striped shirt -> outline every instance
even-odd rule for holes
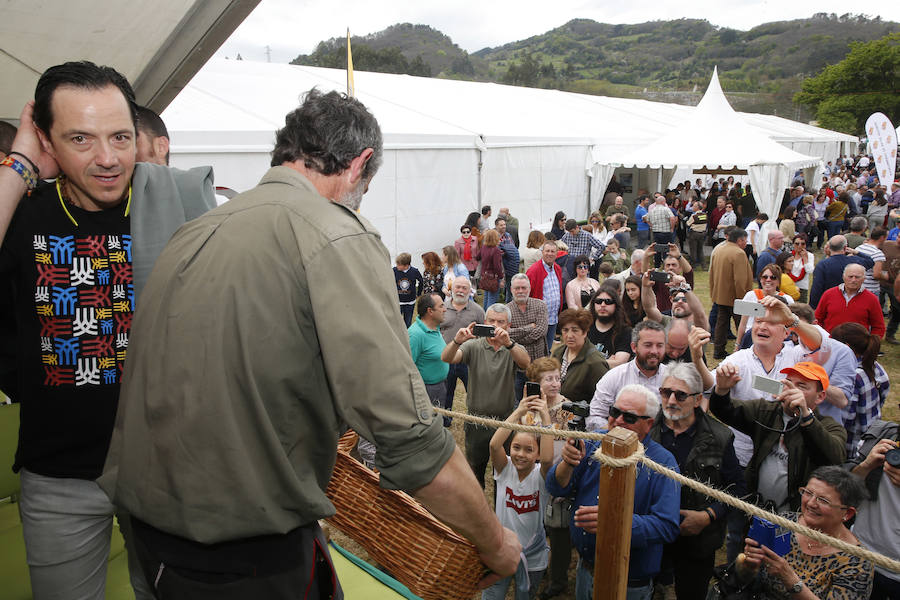
[[[548,325],[553,325],[557,324],[561,301],[560,283],[552,265],[548,266],[542,259],[541,266],[548,272],[543,281],[543,299],[547,307],[548,319]]]
[[[671,217],[674,216],[670,208],[665,204],[653,204],[649,209],[648,214],[648,218],[652,231],[658,233],[664,233],[672,231]]]
[[[859,254],[870,257],[876,263],[880,262],[884,263],[886,259],[884,252],[879,248],[867,242],[860,245],[856,248]],[[877,296],[880,294],[880,282],[874,278],[874,268],[867,269],[863,287]],[[886,265],[882,265],[883,269]]]
[[[852,460],[857,452],[857,446],[861,436],[874,421],[881,418],[881,409],[889,393],[890,385],[888,375],[879,363],[874,363],[875,381],[873,382],[862,368],[861,361],[858,361],[853,394],[848,396],[849,401],[843,412],[843,424],[847,431],[847,452],[848,460]]]

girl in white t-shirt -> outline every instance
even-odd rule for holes
[[[515,532],[522,546],[525,560],[521,561],[514,576],[516,600],[533,600],[536,596],[538,586],[547,567],[549,554],[543,523],[543,518],[549,498],[545,485],[546,475],[553,463],[553,437],[549,435],[539,436],[529,433],[515,432],[510,444],[510,455],[506,454],[504,445],[511,431],[503,428],[496,430],[490,442],[490,452],[494,473],[496,506],[495,511],[501,524]],[[506,422],[518,423],[528,414],[537,413],[543,425],[549,425],[550,417],[546,401],[539,396],[529,396],[524,398]],[[506,577],[482,592],[482,600],[504,600],[512,577]]]

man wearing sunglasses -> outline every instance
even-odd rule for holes
[[[636,473],[627,595],[627,600],[650,600],[653,592],[653,580],[659,572],[664,545],[675,541],[679,533],[680,484],[639,464]],[[597,495],[601,465],[591,457],[600,443],[569,440],[563,448],[563,459],[547,474],[547,490],[553,496],[575,496],[575,509],[570,527],[570,534],[579,556],[576,574],[576,600],[590,600],[593,596],[593,576],[598,514]],[[647,457],[674,470],[679,470],[675,458],[649,435],[660,406],[656,393],[639,384],[622,386],[617,395],[615,402],[609,409],[608,428],[623,427],[634,432],[643,443]]]
[[[701,407],[703,385],[700,373],[692,364],[678,363],[670,368],[659,391],[663,408],[650,431],[650,437],[675,456],[681,473],[696,480],[707,482],[718,489],[727,489],[731,494],[739,497],[744,495],[743,473],[737,461],[733,445],[734,436],[728,428],[706,414]],[[681,525],[678,539],[664,548],[663,571],[670,571],[669,582],[674,575],[676,597],[680,599],[704,598],[715,562],[715,553],[725,540],[727,507],[686,487],[681,488]]]

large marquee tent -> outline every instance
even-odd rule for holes
[[[784,189],[788,187],[796,171],[804,170],[806,181],[815,181],[821,172],[822,158],[802,154],[776,142],[743,120],[731,107],[722,91],[716,71],[701,101],[692,113],[663,136],[647,145],[626,154],[618,161],[622,166],[649,167],[664,171],[682,167],[704,170],[737,170],[748,174],[756,203],[760,211],[769,215],[770,219],[764,224],[756,240],[759,253],[765,248],[767,231],[776,228],[775,219],[781,204]],[[715,141],[694,135],[695,131],[707,129],[728,133],[716,136]]]
[[[454,240],[466,215],[483,205],[506,206],[520,221],[520,232],[549,219],[558,209],[580,219],[599,204],[615,165],[628,153],[659,139],[696,111],[694,107],[493,84],[378,73],[355,72],[356,96],[374,112],[385,134],[385,160],[363,203],[362,213],[375,224],[391,252],[409,251],[416,261],[421,253]],[[217,59],[207,63],[162,115],[171,133],[173,166],[214,165],[217,184],[241,191],[254,186],[267,167],[276,129],[283,125],[285,114],[296,107],[302,94],[312,88],[344,91],[347,82],[344,70]],[[775,117],[737,114],[748,128],[821,158],[855,150],[856,138]],[[628,199],[633,198],[643,177],[646,186],[656,185],[657,175],[637,175]]]

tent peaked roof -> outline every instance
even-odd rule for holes
[[[701,101],[686,119],[663,136],[647,145],[625,155],[621,161],[622,166],[673,168],[677,166],[700,168],[734,168],[745,169],[752,165],[779,164],[794,168],[810,167],[819,163],[819,158],[800,154],[776,142],[748,124],[732,108],[722,90],[715,68],[709,85]]]

